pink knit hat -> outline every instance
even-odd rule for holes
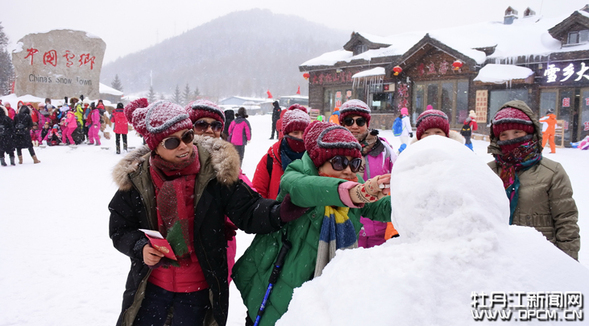
[[[449,136],[449,123],[447,115],[443,111],[436,110],[430,109],[432,110],[427,110],[420,114],[416,122],[416,136],[418,140],[420,140],[424,132],[429,129],[434,128],[439,128],[444,132],[447,137]]]
[[[402,107],[400,113],[403,115],[409,115],[408,113],[408,109],[406,107]]]
[[[339,111],[340,113],[339,120],[341,124],[345,118],[349,115],[353,116],[357,115],[361,116],[366,119],[367,125],[368,127],[370,122],[371,116],[371,109],[367,105],[367,104],[360,100],[355,99],[349,100],[342,105]]]
[[[499,110],[496,114],[492,121],[493,134],[497,137],[499,137],[500,133],[507,130],[522,130],[530,134],[534,133],[534,125],[531,119],[522,111],[516,108],[510,107],[506,107]]]
[[[310,122],[311,120],[306,108],[298,104],[294,104],[288,108],[282,119],[283,129],[283,134],[286,135],[291,132],[299,130],[304,131]]]
[[[187,105],[185,109],[187,113],[188,113],[193,124],[198,120],[205,117],[209,117],[214,119],[222,123],[224,129],[225,121],[225,116],[223,110],[219,106],[214,103],[210,101],[201,99],[192,102]]]
[[[192,128],[192,123],[184,108],[176,104],[165,101],[158,101],[148,106],[148,101],[143,97],[128,104],[124,109],[124,113],[128,120],[133,126],[144,138],[150,150],[154,150],[164,138],[181,130]]]
[[[316,167],[318,168],[331,158],[338,155],[350,156],[356,158],[361,158],[361,146],[349,130],[344,127],[331,123],[318,121],[314,121],[309,124],[304,133],[305,149]]]

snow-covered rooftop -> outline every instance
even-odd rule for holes
[[[370,69],[363,71],[362,71],[353,75],[352,78],[358,78],[374,76],[378,76],[385,75],[385,68],[383,67],[378,67]]]
[[[480,70],[478,74],[474,79],[474,81],[478,81],[486,83],[495,83],[499,84],[507,82],[511,80],[518,79],[525,79],[532,75],[535,72],[528,68],[511,65],[487,64]]]
[[[117,90],[104,84],[100,83],[99,86],[99,93],[104,94],[108,94],[118,96],[122,96],[123,94],[123,92]]]
[[[370,59],[386,56],[399,56],[404,54],[428,33],[431,38],[444,44],[481,64],[487,59],[506,59],[524,56],[546,55],[553,53],[589,50],[589,43],[566,47],[562,47],[560,41],[555,39],[547,31],[571,15],[564,15],[559,17],[546,18],[539,16],[533,16],[517,19],[511,24],[495,21],[427,31],[403,33],[384,37],[376,37],[372,35],[360,33],[364,38],[374,42],[392,45],[380,49],[370,50],[354,56],[351,51],[341,50],[326,53],[300,64],[304,66],[331,66],[340,61],[348,62],[359,59],[372,60]],[[495,51],[487,57],[484,52],[476,49],[495,47]],[[578,12],[589,17],[589,13],[579,9]]]

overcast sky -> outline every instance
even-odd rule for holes
[[[213,1],[191,0],[106,0],[95,1],[75,0],[4,0],[0,10],[0,21],[10,41],[9,50],[13,49],[17,41],[27,34],[45,32],[55,29],[66,29],[83,30],[100,37],[106,42],[105,64],[115,60],[119,57],[138,51],[229,13],[256,8],[270,9],[273,13],[294,15],[335,28],[350,32],[357,31],[384,36],[415,30],[427,30],[486,21],[502,21],[505,8],[511,6],[519,11],[520,18],[526,8],[530,7],[540,15],[551,17],[559,15],[569,15],[575,10],[582,8],[589,0],[381,0],[369,0],[357,1],[353,6],[345,5],[351,2],[338,0],[298,0],[294,1],[258,0],[217,0]]]

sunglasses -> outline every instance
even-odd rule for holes
[[[162,140],[162,146],[167,149],[169,150],[173,150],[179,147],[182,141],[186,144],[191,144],[194,138],[194,133],[192,129],[190,129],[183,133],[181,138],[180,138],[176,136],[169,137]]]
[[[209,127],[210,127],[213,132],[219,132],[223,129],[223,125],[220,121],[215,121],[211,123],[209,123],[204,120],[199,120],[194,123],[194,127],[195,131],[199,133],[202,133],[206,132]]]
[[[362,117],[360,117],[355,119],[351,118],[345,118],[343,121],[344,125],[347,126],[353,126],[355,122],[357,126],[360,127],[364,126],[366,123],[366,119]]]
[[[341,171],[345,170],[349,165],[351,167],[350,168],[353,173],[357,173],[360,169],[362,164],[362,159],[360,158],[355,158],[351,160],[348,160],[348,158],[340,155],[341,156],[335,156],[331,159],[329,161],[331,164],[332,168],[336,171]]]

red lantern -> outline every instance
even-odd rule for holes
[[[393,68],[394,76],[398,76],[403,70],[400,66],[396,66]]]
[[[459,60],[457,60],[453,62],[452,67],[453,65],[453,70],[458,70],[463,66],[463,62]]]
[[[303,75],[303,76],[307,81],[309,79],[310,75],[308,72],[305,72]]]

